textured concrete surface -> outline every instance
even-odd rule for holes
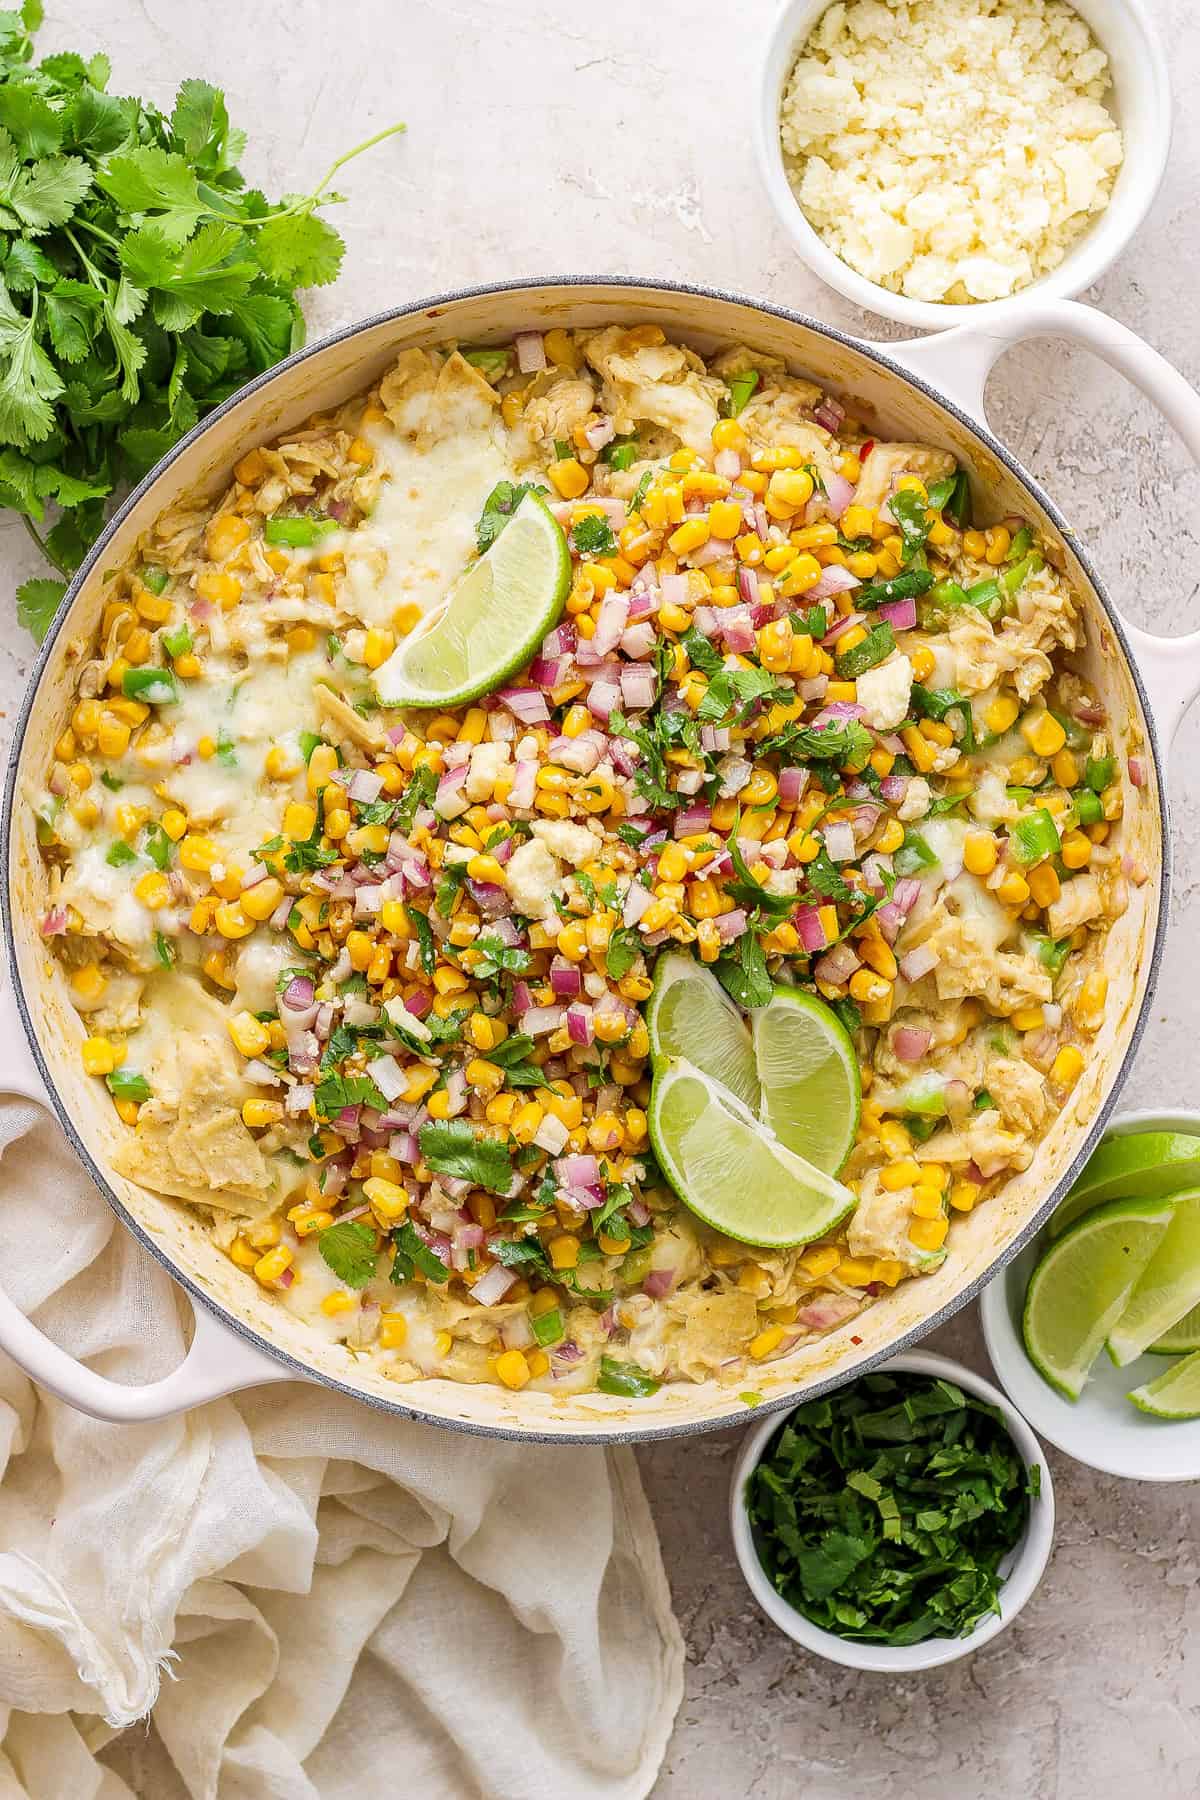
[[[796,259],[762,196],[750,146],[758,54],[774,1],[614,0],[594,9],[544,0],[342,0],[263,0],[250,14],[240,0],[50,0],[42,48],[108,49],[117,91],[140,91],[167,105],[181,75],[201,74],[226,86],[234,119],[253,133],[246,172],[269,191],[308,187],[346,146],[403,117],[410,133],[345,172],[339,222],[350,246],[338,286],[311,297],[313,335],[393,302],[458,285],[537,273],[600,272],[688,278],[761,294],[877,338],[902,335],[825,291]],[[852,1800],[1110,1800],[1189,1800],[1200,1791],[1196,1489],[1155,1489],[1101,1477],[1052,1455],[1060,1511],[1056,1550],[1044,1583],[1015,1627],[969,1663],[913,1680],[855,1676],[804,1656],[756,1612],[731,1559],[724,1514],[734,1435],[729,1435],[649,1451],[642,1460],[689,1649],[688,1692],[655,1799]],[[1128,616],[1170,635],[1196,626],[1200,480],[1153,411],[1097,362],[1055,343],[1011,353],[988,391],[993,424],[1072,516]],[[1152,215],[1129,252],[1087,298],[1134,327],[1200,382],[1200,306],[1194,196],[1200,176],[1200,115],[1191,103],[1200,50],[1200,16],[1190,0],[1145,0],[1167,33],[1179,107],[1170,171]],[[1171,934],[1153,1027],[1126,1091],[1130,1104],[1188,1105],[1194,1092],[1200,1019],[1193,940],[1200,925],[1200,805],[1192,773],[1200,746],[1200,708],[1179,736],[1172,774],[1177,870]],[[22,688],[32,649],[12,618],[11,586],[37,564],[19,524],[1,521],[0,706],[9,717]],[[972,1314],[938,1335],[937,1346],[986,1366]]]

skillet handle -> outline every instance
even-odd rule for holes
[[[188,1294],[194,1316],[194,1333],[187,1355],[177,1368],[159,1381],[139,1386],[123,1384],[100,1375],[51,1342],[0,1287],[0,1348],[37,1383],[82,1412],[113,1423],[145,1422],[163,1418],[242,1389],[293,1378],[296,1373],[260,1350]],[[48,1096],[31,1054],[10,979],[5,979],[0,995],[0,1092],[16,1095],[50,1111]]]
[[[888,353],[918,377],[941,389],[968,414],[986,424],[985,385],[993,366],[1010,347],[1029,338],[1064,337],[1090,350],[1133,383],[1161,412],[1200,465],[1200,395],[1168,361],[1124,325],[1092,307],[1065,300],[1015,303],[1009,316],[994,315],[985,327],[968,323],[933,336],[886,347]],[[1148,691],[1154,721],[1164,752],[1169,746],[1188,708],[1200,692],[1200,630],[1177,638],[1163,638],[1122,620]]]

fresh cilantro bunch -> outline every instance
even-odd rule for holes
[[[340,158],[313,192],[272,202],[246,182],[237,165],[247,138],[230,124],[223,94],[202,80],[184,80],[169,118],[142,99],[108,94],[109,58],[62,52],[33,63],[33,36],[42,21],[42,0],[25,0],[20,11],[0,11],[0,504],[16,510],[62,578],[29,580],[18,590],[18,617],[39,638],[44,635],[69,579],[99,534],[113,492],[144,474],[204,413],[303,343],[306,328],[295,290],[333,281],[340,267],[344,241],[316,210],[341,199],[328,185],[339,166],[403,126],[393,126]],[[57,514],[49,531],[40,531],[49,504]]]

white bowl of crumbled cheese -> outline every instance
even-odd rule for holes
[[[1142,0],[817,0],[788,0],[771,33],[763,69],[757,127],[759,160],[771,199],[799,254],[822,279],[861,306],[914,327],[939,330],[1024,297],[1074,296],[1092,284],[1126,246],[1154,200],[1165,167],[1171,132],[1171,94],[1164,47]]]

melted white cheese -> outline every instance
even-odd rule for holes
[[[382,483],[372,516],[347,538],[342,604],[367,625],[389,625],[400,604],[415,603],[423,614],[440,602],[475,550],[475,528],[488,494],[497,482],[513,476],[513,451],[506,428],[496,420],[485,427],[451,434],[423,451],[389,431],[375,434],[376,455],[386,464],[391,478]]]

